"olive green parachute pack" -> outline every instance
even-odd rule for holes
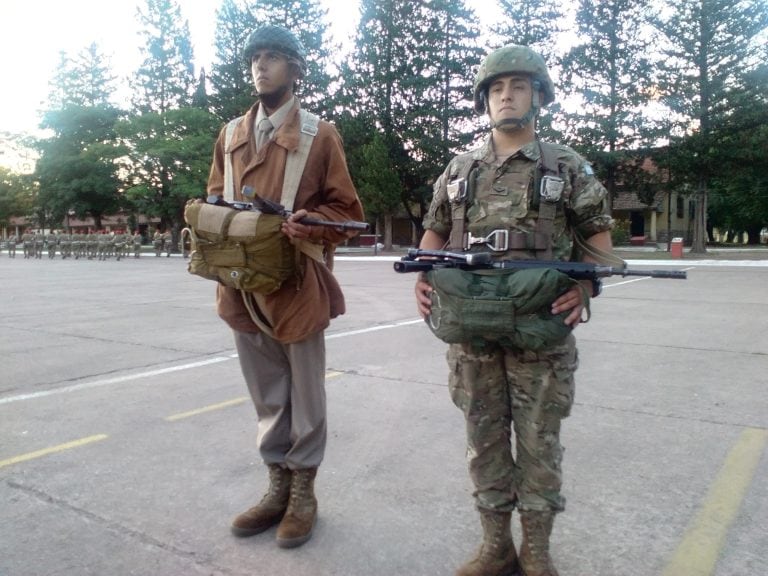
[[[190,273],[219,282],[224,285],[241,290],[266,294],[276,291],[286,279],[297,272],[297,250],[280,231],[283,220],[281,216],[252,211],[245,211],[191,201],[185,208],[184,218],[189,226],[192,248],[188,269]]]
[[[431,293],[431,313],[425,320],[431,331],[439,338],[448,343],[469,343],[480,350],[488,343],[534,351],[546,348],[563,340],[573,329],[564,322],[570,311],[552,315],[551,304],[560,295],[579,283],[562,272],[549,268],[513,270],[485,269],[468,271],[458,268],[435,268],[427,273],[427,279],[433,289]],[[588,311],[588,296],[584,301]]]

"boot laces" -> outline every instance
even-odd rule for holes
[[[283,498],[290,488],[290,483],[291,477],[289,471],[278,466],[269,466],[269,486],[266,493],[262,498],[261,503],[270,502],[274,500]]]
[[[313,476],[309,471],[297,470],[293,472],[290,485],[289,508],[295,510],[303,508],[312,508],[313,494],[312,486]]]

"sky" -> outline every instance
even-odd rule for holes
[[[39,122],[39,111],[47,98],[50,80],[53,76],[62,50],[74,55],[93,42],[98,43],[103,53],[109,57],[113,70],[117,76],[122,77],[132,73],[141,62],[136,7],[143,0],[3,0],[0,9],[0,63],[3,79],[0,95],[0,132],[22,133],[35,131]],[[178,0],[183,17],[188,18],[197,67],[203,66],[209,71],[214,52],[215,12],[220,4],[220,0]],[[358,3],[353,0],[322,0],[329,12],[333,37],[340,43],[353,34],[359,16]],[[489,4],[489,0],[475,0],[471,4]]]

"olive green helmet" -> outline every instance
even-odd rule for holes
[[[245,44],[243,52],[246,62],[250,65],[251,60],[255,52],[260,49],[264,49],[273,50],[285,55],[295,62],[299,67],[303,75],[306,71],[307,67],[305,48],[299,39],[291,32],[284,27],[273,25],[266,25],[252,32],[248,37]]]
[[[555,101],[554,86],[543,57],[526,46],[514,45],[507,45],[492,52],[486,57],[479,68],[474,84],[474,104],[476,112],[483,113],[486,109],[486,96],[489,85],[495,78],[503,74],[519,73],[529,75],[534,85],[534,89],[543,93],[543,100],[540,106],[545,106]]]

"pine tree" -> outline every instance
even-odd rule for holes
[[[765,0],[681,0],[663,9],[654,21],[662,36],[660,70],[660,90],[671,97],[667,100],[693,131],[689,132],[686,144],[690,169],[685,172],[693,177],[685,184],[694,190],[695,215],[691,252],[706,253],[707,231],[708,193],[714,174],[713,167],[717,162],[717,151],[713,145],[713,131],[721,129],[728,121],[746,88],[745,79],[760,61],[757,51],[764,50],[764,35],[768,21],[768,6]]]
[[[594,163],[599,176],[608,190],[610,200],[616,196],[618,181],[627,182],[642,172],[634,169],[627,152],[647,143],[643,131],[644,114],[651,83],[651,67],[645,56],[649,51],[648,30],[642,26],[648,20],[644,11],[647,3],[640,0],[580,0],[576,21],[579,35],[585,42],[572,48],[562,59],[563,79],[561,83],[567,94],[579,97],[582,101],[578,112],[571,115],[570,143]]]
[[[564,17],[562,10],[558,4],[547,0],[529,0],[525,2],[521,2],[510,0],[495,0],[501,9],[504,17],[493,27],[492,32],[497,36],[497,40],[491,44],[491,48],[511,44],[528,46],[540,54],[548,61],[554,61],[558,35],[562,30],[562,24]]]
[[[223,0],[216,14],[215,44],[216,48],[215,60],[212,65],[210,80],[213,91],[210,97],[212,110],[223,123],[245,113],[253,103],[254,99],[253,93],[254,89],[248,65],[245,61],[243,52],[248,35],[255,29],[256,24],[250,10],[241,7],[237,0]]]
[[[415,227],[419,230],[431,192],[431,183],[442,170],[452,153],[467,145],[476,135],[471,99],[473,73],[480,60],[480,50],[474,45],[479,32],[475,16],[462,2],[432,1],[407,2],[403,0],[362,0],[362,14],[352,57],[345,65],[339,103],[378,131],[401,184],[401,204],[408,212]]]
[[[142,113],[153,112],[162,113],[175,108],[190,105],[196,83],[193,61],[193,51],[190,39],[189,25],[187,20],[182,20],[181,10],[176,0],[145,0],[145,6],[137,8],[137,17],[141,27],[140,36],[142,40],[140,47],[144,59],[135,76],[133,102],[134,109]]]

